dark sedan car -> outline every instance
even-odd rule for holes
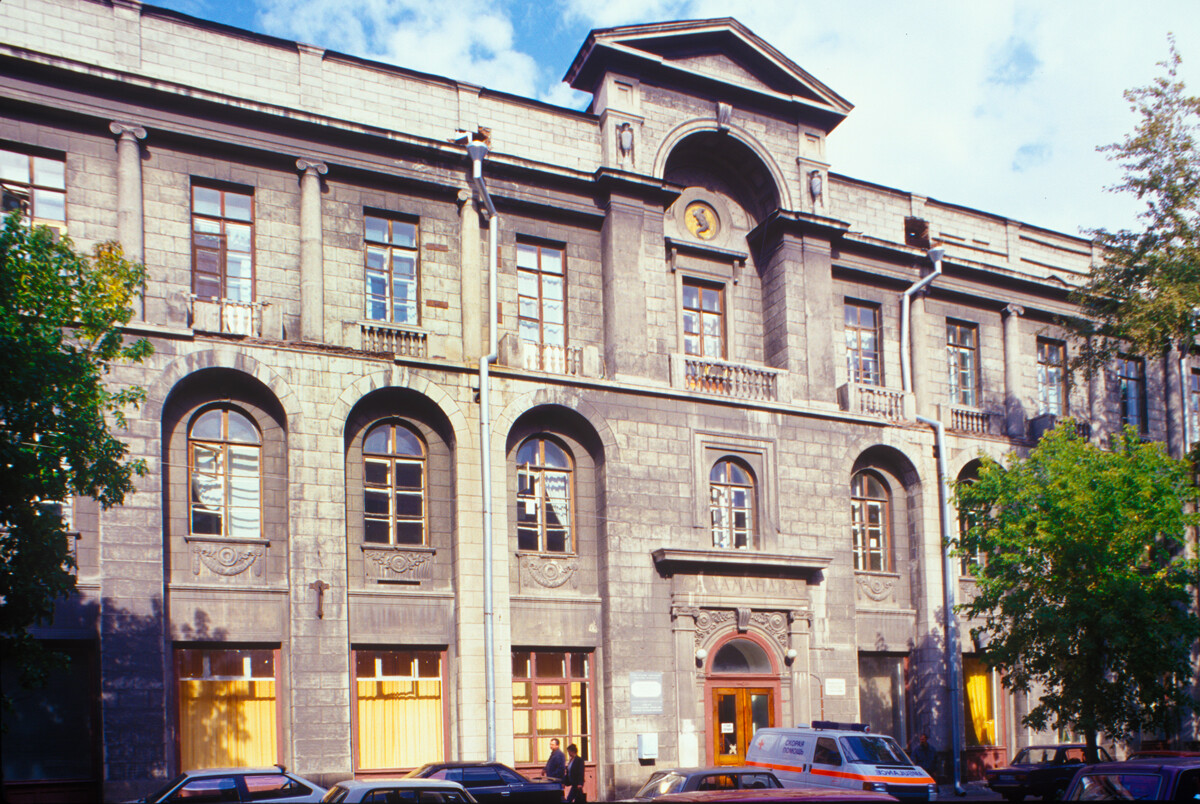
[[[407,774],[406,778],[444,779],[462,784],[480,804],[507,802],[549,803],[560,804],[563,797],[563,787],[557,782],[532,781],[502,763],[459,761],[426,764]]]
[[[1135,800],[1192,801],[1200,795],[1200,757],[1178,757],[1154,758],[1095,764],[1078,773],[1067,795],[1068,800],[1086,801],[1103,800]]]
[[[1059,798],[1066,793],[1077,771],[1086,765],[1085,757],[1086,747],[1083,743],[1056,745],[1031,746],[1021,750],[1009,767],[987,771],[987,784],[993,791],[1002,795],[1009,801],[1020,801],[1026,796],[1038,796],[1044,799]],[[1101,747],[1097,748],[1099,759],[1103,762],[1111,761],[1111,756]]]
[[[634,797],[636,801],[654,800],[664,795],[692,791],[754,789],[780,789],[782,785],[774,774],[761,768],[730,766],[721,767],[664,769],[654,772]]]

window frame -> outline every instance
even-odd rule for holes
[[[352,691],[351,706],[352,760],[354,771],[372,775],[415,768],[426,762],[442,761],[450,755],[450,704],[449,665],[445,646],[375,645],[354,645],[351,651],[351,681]],[[389,768],[364,768],[362,764],[361,741],[361,725],[359,721],[359,707],[358,684],[359,680],[380,681],[431,681],[436,677],[419,675],[419,654],[436,654],[438,663],[439,701],[442,732],[441,749],[443,755],[439,758],[424,757],[414,765]],[[364,677],[360,675],[359,654],[383,654],[389,652],[414,654],[414,663],[417,667],[417,675],[379,675]],[[374,664],[377,670],[382,670],[382,656],[376,656]]]
[[[430,545],[429,522],[429,446],[418,429],[399,419],[385,419],[371,424],[364,428],[361,442],[363,511],[363,544],[398,547],[425,547]],[[400,463],[420,466],[421,484],[418,493],[421,503],[421,514],[419,518],[421,538],[419,542],[403,541],[398,540],[400,522],[412,523],[418,521],[415,517],[403,516],[398,512],[397,499],[401,492],[397,487],[396,465]],[[381,521],[381,515],[372,516],[366,503],[371,489],[382,489],[381,484],[372,484],[368,479],[367,466],[372,459],[378,462],[384,460],[389,461],[388,480],[388,539],[385,543],[368,538],[368,521]],[[406,431],[415,439],[421,450],[420,458],[397,452],[395,435],[396,427]],[[390,453],[367,452],[367,442],[372,433],[383,427],[389,428],[388,438]],[[403,493],[413,496],[412,488],[405,488]]]
[[[421,231],[419,219],[411,216],[363,210],[364,317],[368,321],[416,327],[421,326],[421,268],[420,257]],[[395,316],[397,302],[395,298],[396,279],[395,258],[398,253],[412,257],[412,279],[405,285],[411,288],[411,302],[412,320],[398,321]],[[385,309],[385,316],[381,318],[372,315],[372,300],[380,297],[370,291],[370,279],[373,274],[383,274],[386,291],[382,298]],[[412,227],[412,246],[395,243],[395,226]],[[370,220],[381,221],[386,227],[386,241],[370,239]],[[371,249],[383,250],[385,269],[373,269],[370,264]]]
[[[733,456],[726,455],[714,462],[709,472],[709,527],[714,549],[731,550],[755,550],[758,545],[758,508],[757,479],[751,467],[744,461]],[[718,544],[717,511],[722,512],[725,523],[720,529],[729,537],[730,544]],[[737,467],[749,477],[746,484],[734,483],[729,467]],[[746,490],[748,505],[739,507],[734,506],[734,489]],[[738,511],[745,511],[748,522],[744,528],[738,528],[733,525]],[[725,482],[713,480],[713,475],[722,464],[726,467]],[[727,489],[725,504],[718,504],[715,498],[718,489]],[[744,531],[746,543],[742,545],[736,544],[738,531]]]
[[[0,143],[0,154],[10,154],[24,159],[26,166],[26,176],[24,180],[0,178],[0,182],[21,205],[26,221],[39,225],[46,225],[65,232],[68,216],[67,184],[66,177],[66,159],[64,153],[52,156],[45,152],[39,153],[23,149],[17,150]],[[38,160],[54,163],[62,167],[62,177],[61,186],[39,181]],[[39,200],[45,194],[54,194],[61,197],[62,218],[48,217],[39,214]],[[0,210],[5,216],[12,210]],[[21,199],[22,191],[25,197]]]
[[[850,483],[851,521],[851,542],[855,572],[893,572],[892,491],[884,477],[872,469],[861,469],[853,474]],[[879,548],[873,551],[870,547],[869,507],[874,502],[880,507]],[[878,498],[866,496],[864,483],[864,493],[856,493],[856,483],[859,478],[873,478],[883,488],[883,496]],[[871,567],[870,557],[876,554],[880,557],[880,568]]]
[[[980,353],[979,326],[975,323],[946,318],[946,344],[949,374],[949,394],[952,404],[963,407],[979,408],[981,374],[979,361]],[[971,343],[960,343],[963,333],[970,333]],[[964,375],[968,375],[969,383],[964,384]],[[968,365],[964,366],[963,358],[967,358]]]
[[[710,360],[728,360],[727,305],[725,283],[691,276],[682,276],[680,290],[680,330],[682,338],[682,351],[687,356]],[[716,336],[706,336],[704,329],[705,318],[716,316],[719,332]],[[705,291],[716,293],[718,308],[716,312],[706,311],[704,305]],[[717,337],[719,345],[719,355],[707,355],[707,341],[713,337]],[[689,307],[687,298],[690,287],[697,291],[697,306]],[[689,314],[696,317],[697,329],[693,334],[688,331]],[[689,337],[697,339],[698,351],[689,350]]]
[[[559,556],[578,555],[575,489],[578,464],[573,452],[564,442],[548,433],[535,433],[521,440],[513,454],[517,478],[516,499],[517,507],[516,530],[519,552]],[[567,508],[566,543],[563,550],[552,550],[547,546],[546,497],[544,477],[547,471],[564,472],[567,476],[567,487],[566,500]],[[540,490],[537,497],[537,548],[521,547],[521,530],[529,531],[530,527],[522,527],[522,507],[531,495],[522,492],[522,482],[527,473],[536,473],[537,482],[533,485]],[[545,464],[545,445],[547,441],[563,452],[569,465],[566,469]],[[521,464],[517,458],[528,442],[537,440],[538,464]]]
[[[280,648],[276,646],[230,643],[177,643],[173,645],[173,662],[178,736],[176,740],[177,764],[182,772],[193,768],[183,768],[185,736],[182,686],[185,681],[243,681],[247,682],[268,681],[272,683],[275,755],[278,763],[283,744],[283,720],[280,716],[281,680]],[[250,671],[237,675],[213,674],[209,672],[200,676],[184,675],[184,654],[190,652],[201,654],[203,664],[210,672],[212,665],[211,655],[218,653],[270,653],[271,671],[269,675],[255,675],[253,671],[254,656],[243,656],[243,667],[250,664]]]
[[[188,466],[187,483],[187,533],[189,538],[216,539],[241,541],[264,538],[264,502],[265,482],[264,473],[265,437],[260,425],[250,413],[236,406],[228,404],[214,404],[201,407],[187,420],[185,434]],[[255,537],[234,535],[230,533],[233,484],[231,480],[234,468],[229,458],[229,449],[232,445],[256,447],[257,451],[257,508],[258,528]],[[197,503],[194,497],[196,493],[195,479],[198,473],[196,467],[196,445],[203,445],[208,448],[219,447],[223,466],[220,476],[223,488],[220,508],[221,532],[216,534],[194,531],[194,516]],[[193,429],[202,418],[213,411],[221,411],[221,439],[193,438]],[[231,411],[248,421],[257,436],[257,442],[233,441],[229,435],[229,415]]]
[[[192,262],[191,266],[192,294],[199,299],[211,301],[225,301],[252,305],[256,299],[257,272],[256,255],[256,196],[253,188],[192,179],[189,193],[189,219]],[[235,252],[245,254],[249,261],[248,298],[231,298],[229,293],[232,282],[228,261],[230,253],[227,229],[228,225],[245,226],[249,229],[248,250]],[[211,248],[198,244],[198,235],[216,236],[218,242],[216,251],[219,270],[216,274],[200,270],[199,253],[212,252]],[[197,191],[208,191],[219,193],[219,214],[213,215],[197,211]],[[248,216],[244,219],[226,215],[228,195],[241,196],[248,199]],[[216,277],[219,293],[215,295],[202,294],[198,283],[202,277]],[[206,222],[217,227],[217,231],[204,231],[197,228],[197,222]]]
[[[1123,354],[1119,354],[1117,364],[1117,371],[1120,421],[1122,426],[1132,426],[1141,434],[1147,433],[1149,428],[1147,402],[1146,364],[1144,358]],[[1130,399],[1132,395],[1137,412],[1137,419],[1130,418]],[[1130,370],[1136,368],[1135,372]]]
[[[1061,417],[1069,415],[1069,387],[1067,369],[1067,350],[1066,343],[1060,340],[1038,337],[1037,342],[1037,367],[1038,407],[1039,415],[1049,414]],[[1052,409],[1050,398],[1051,389],[1057,389],[1058,402],[1057,409]],[[1058,354],[1058,362],[1051,362],[1050,357],[1051,350]],[[1058,372],[1057,380],[1052,375],[1052,370]]]
[[[517,241],[514,261],[517,277],[517,335],[519,340],[542,347],[566,348],[569,343],[568,328],[567,258],[565,245],[521,239]],[[557,277],[561,287],[561,299],[546,299],[547,277]],[[562,322],[547,321],[547,301],[560,301]],[[556,251],[560,269],[557,273],[544,268],[544,254]],[[522,276],[530,276],[536,284],[536,297],[523,292]],[[548,342],[546,336],[547,327],[561,327],[561,342]],[[536,323],[538,335],[536,341],[526,337],[526,322]],[[535,266],[522,266],[522,253],[534,252]],[[531,302],[536,309],[536,316],[527,315],[527,302]]]
[[[1189,375],[1189,391],[1187,400],[1188,430],[1189,442],[1188,447],[1189,451],[1200,443],[1200,368],[1192,368]]]
[[[847,364],[847,382],[878,387],[884,387],[882,336],[882,310],[880,304],[849,299],[844,299],[843,318]],[[874,350],[863,350],[863,335],[869,331],[874,339]],[[861,324],[864,312],[869,312],[874,318],[874,326],[866,327]],[[874,361],[874,372],[864,368],[868,353],[872,355],[870,359]],[[851,310],[855,311],[853,325],[850,321]]]
[[[516,750],[518,740],[529,740],[533,756],[527,761],[514,761],[518,771],[523,767],[543,767],[538,760],[548,755],[549,739],[558,738],[563,752],[573,741],[579,748],[579,755],[586,765],[594,764],[598,760],[593,754],[595,738],[595,652],[580,650],[539,650],[512,648],[512,660],[514,757],[520,755]],[[565,731],[557,733],[539,731],[537,714],[541,711],[564,711]],[[538,674],[538,655],[563,655],[564,674],[560,676]],[[539,706],[539,687],[561,685],[566,689],[562,703]],[[573,723],[571,689],[573,684],[580,684],[584,699],[580,706],[580,718],[585,721],[582,725]],[[529,711],[530,732],[518,733],[516,718],[518,711]],[[529,687],[528,706],[518,704],[519,698],[516,687],[520,683],[527,683]],[[518,673],[519,656],[528,655],[528,674]],[[574,657],[581,657],[583,672],[578,674]]]

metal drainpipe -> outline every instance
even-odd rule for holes
[[[934,272],[919,280],[904,292],[902,299],[901,336],[902,359],[901,363],[902,373],[902,391],[907,392],[912,390],[912,352],[909,333],[910,329],[911,301],[912,296],[927,286],[941,274],[944,249],[940,247],[936,247],[929,250],[927,254],[934,266]]]
[[[949,547],[950,521],[950,490],[946,473],[943,423],[918,415],[917,420],[932,427],[935,433],[937,456],[937,470],[941,500],[940,526],[944,581],[944,626],[946,635],[947,671],[947,683],[950,695],[951,735],[951,750],[954,790],[957,795],[966,795],[961,780],[961,760],[959,748],[963,740],[963,706],[961,696],[961,657],[957,621],[955,614],[955,579]]]
[[[483,504],[483,552],[485,680],[487,759],[491,762],[496,761],[496,699],[494,647],[492,488],[490,456],[491,437],[489,367],[498,357],[496,317],[498,253],[498,216],[482,176],[482,161],[489,150],[484,142],[471,140],[466,147],[472,162],[471,184],[478,198],[482,199],[488,223],[489,236],[488,305],[485,314],[488,321],[488,353],[480,358],[479,371],[481,472]]]

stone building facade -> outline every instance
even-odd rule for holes
[[[593,796],[626,794],[656,766],[737,762],[755,725],[862,719],[905,742],[924,730],[944,752],[949,741],[944,585],[970,595],[969,563],[944,575],[934,429],[917,416],[943,424],[948,480],[969,476],[978,457],[1026,448],[1058,418],[1075,416],[1093,439],[1130,420],[1180,452],[1200,404],[1200,362],[1174,363],[1127,361],[1088,382],[1070,382],[1064,368],[1076,348],[1055,322],[1073,311],[1067,295],[1098,257],[1089,241],[835,173],[824,148],[852,104],[732,19],[595,30],[566,74],[593,102],[582,112],[198,20],[132,0],[8,0],[0,5],[0,145],[5,193],[85,246],[114,238],[149,268],[144,303],[128,332],[152,340],[155,356],[110,378],[149,393],[121,436],[151,468],[125,506],[105,512],[74,500],[79,595],[39,632],[80,659],[52,689],[71,720],[69,761],[47,764],[37,735],[4,756],[11,788],[119,799],[185,767],[278,762],[321,782],[488,754],[486,642],[492,642],[496,756],[523,769],[540,769],[550,735],[582,745]],[[999,761],[1030,738],[1017,724],[1022,710],[974,660],[963,623],[968,770]],[[497,216],[489,221],[464,143],[487,144],[481,172]],[[904,307],[905,291],[932,272],[932,246],[943,248],[942,272]],[[497,232],[496,307],[489,305],[490,225]],[[493,315],[499,356],[480,387]],[[485,511],[490,509],[492,549],[485,569]],[[480,422],[484,393],[491,411],[486,444]]]

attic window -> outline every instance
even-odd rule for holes
[[[905,217],[905,245],[928,249],[931,244],[929,230],[929,222],[921,217]]]

